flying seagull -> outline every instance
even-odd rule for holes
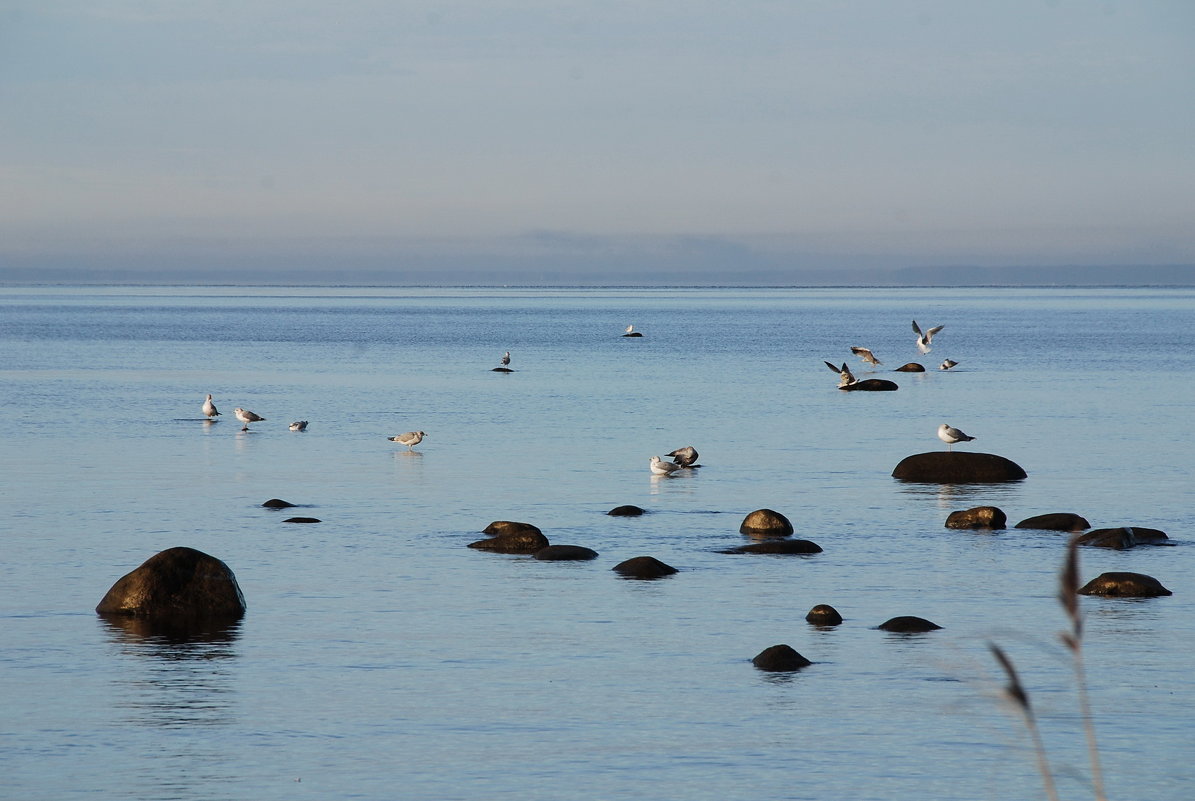
[[[952,368],[959,363],[955,361],[950,359],[945,359],[938,368],[944,371]]]
[[[265,421],[265,418],[260,416],[253,412],[238,407],[233,410],[236,418],[244,424],[242,431],[248,430],[249,423]]]
[[[944,423],[939,426],[937,434],[939,438],[948,445],[948,450],[952,450],[952,444],[959,442],[972,441],[976,437],[969,436],[962,431]]]
[[[865,362],[875,366],[882,364],[868,348],[851,346],[851,351]]]
[[[681,469],[681,465],[675,463],[662,461],[659,456],[652,456],[650,460],[650,470],[653,475],[670,475],[674,472]]]
[[[217,409],[213,402],[212,395],[207,393],[206,399],[203,405],[202,410],[204,415],[209,418],[213,418],[221,414]]]
[[[919,350],[923,355],[931,351],[931,341],[935,334],[942,330],[944,326],[941,325],[928,329],[924,334],[914,319],[912,323],[912,328],[916,335],[916,343]]]
[[[389,437],[388,440],[407,446],[408,450],[412,450],[414,445],[419,444],[426,435],[424,431],[417,431],[413,432],[406,432],[397,436]]]
[[[832,371],[839,375],[839,389],[853,384],[858,381],[857,380],[845,362],[839,367],[832,364],[827,361],[823,363]]]

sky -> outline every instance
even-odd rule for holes
[[[705,278],[728,283],[741,276],[959,266],[1041,268],[1081,265],[1195,265],[1195,4],[1187,0],[720,0],[427,0],[207,0],[0,0],[0,270],[135,270],[186,275],[357,272],[405,277],[475,274],[500,283],[519,276]]]

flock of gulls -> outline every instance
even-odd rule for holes
[[[686,446],[665,454],[673,460],[667,461],[654,454],[648,462],[652,476],[673,476],[682,471],[701,467],[697,462],[699,454],[693,446]],[[933,338],[945,327],[941,324],[923,331],[915,320],[911,322],[916,346],[922,355],[930,352]],[[951,451],[955,443],[971,441],[975,438],[943,422],[936,433]],[[386,439],[412,450],[428,435],[422,430],[406,432]],[[826,366],[839,376],[839,388],[847,388],[859,382],[845,362],[838,366],[826,361]],[[251,423],[265,422],[266,418],[238,406],[233,413],[242,424],[242,431],[248,431]],[[868,347],[853,346],[849,349],[865,363],[873,367],[883,364]],[[207,394],[201,411],[209,421],[221,415],[214,403],[212,394]],[[510,372],[511,354],[505,350],[495,371]],[[291,431],[305,431],[309,421],[294,421],[288,426]],[[946,358],[939,366],[939,370],[949,370],[959,363]],[[631,324],[627,326],[623,336],[642,336]],[[925,369],[918,365],[911,365],[918,371]]]

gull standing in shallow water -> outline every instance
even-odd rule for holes
[[[868,348],[851,346],[851,351],[865,362],[874,366],[877,366],[882,364]]]
[[[213,418],[221,414],[217,409],[213,402],[212,394],[207,394],[202,409],[204,415],[209,418]]]
[[[939,369],[944,371],[952,368],[959,363],[948,358],[943,361],[939,367]]]
[[[426,435],[424,431],[416,431],[414,432],[406,432],[400,435],[388,438],[389,441],[395,442],[407,446],[409,450],[413,450],[413,446],[419,444]]]
[[[248,430],[248,424],[255,422],[260,422],[265,421],[265,418],[260,416],[253,412],[238,407],[234,409],[234,413],[238,420],[244,423],[242,431]]]
[[[939,426],[937,434],[939,438],[948,445],[948,451],[952,449],[953,444],[959,442],[972,441],[976,437],[969,436],[962,431],[944,423]]]
[[[295,431],[305,431],[309,421],[297,421],[291,423],[288,430]]]
[[[681,465],[670,462],[665,462],[657,455],[650,458],[650,470],[653,475],[670,475],[676,471],[682,469]]]
[[[916,335],[916,343],[919,350],[923,355],[931,351],[932,337],[944,328],[944,324],[929,329],[923,333],[921,329],[914,319],[912,322],[912,328]]]

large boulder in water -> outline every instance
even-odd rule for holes
[[[174,547],[156,554],[114,584],[96,607],[96,612],[105,616],[125,616],[151,619],[178,625],[240,619],[247,607],[232,570],[223,561],[192,548]]]
[[[806,621],[814,625],[821,626],[836,626],[842,623],[843,619],[838,611],[833,607],[827,604],[818,604],[811,608],[805,617]]]
[[[1003,529],[1006,525],[1006,514],[996,506],[979,506],[964,510],[954,511],[947,517],[944,527],[954,529]]]
[[[771,672],[787,672],[796,671],[813,663],[786,644],[780,644],[767,648],[752,659],[753,665],[758,669]]]
[[[1129,572],[1105,572],[1078,590],[1079,594],[1113,597],[1150,597],[1169,596],[1174,594],[1162,585],[1157,579],[1144,574]]]
[[[1021,480],[1027,477],[1025,470],[1010,460],[994,454],[967,452],[937,451],[912,455],[902,460],[893,471],[892,476],[898,480],[914,482],[952,484],[973,483],[991,483]]]
[[[925,367],[919,363],[911,362],[894,369],[898,372],[916,372],[918,373],[925,372]]]
[[[512,554],[533,554],[551,544],[537,527],[531,524],[511,521],[495,521],[485,528],[483,533],[490,534],[492,538],[471,543],[467,547],[493,552]]]
[[[1080,515],[1073,513],[1048,513],[1031,517],[1021,521],[1014,526],[1019,529],[1033,529],[1070,532],[1078,532],[1090,528],[1090,523]]]
[[[794,533],[794,529],[790,521],[782,514],[770,509],[759,509],[747,515],[740,526],[740,533],[753,537],[785,537],[790,536]]]
[[[633,505],[622,505],[610,510],[606,515],[613,516],[640,516],[645,514],[646,510],[640,507]]]

